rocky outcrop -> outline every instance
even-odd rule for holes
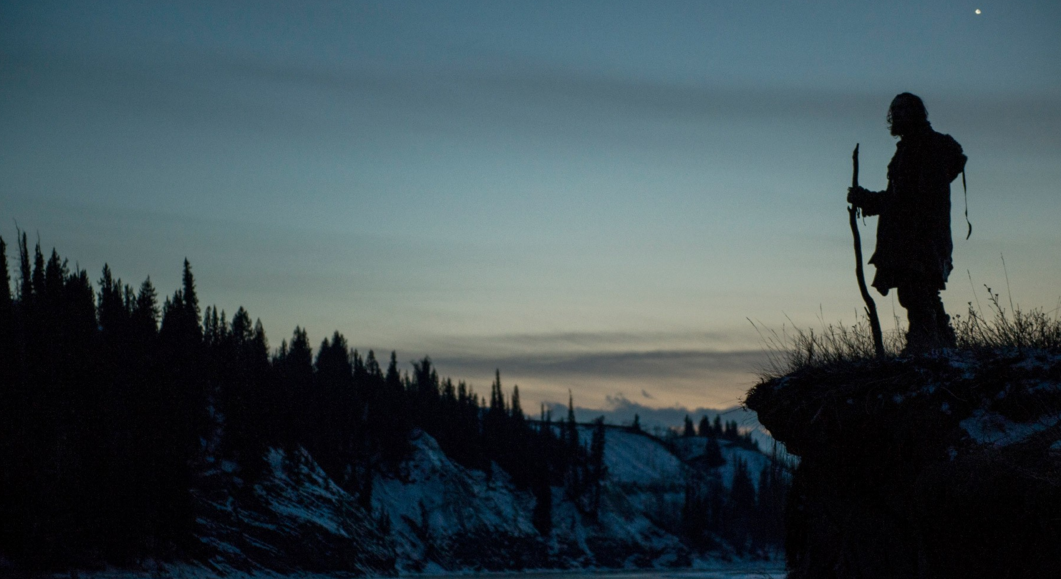
[[[746,403],[772,435],[800,458],[789,500],[786,547],[789,579],[828,578],[1056,577],[1061,569],[1061,354],[1011,351],[951,352],[936,355],[853,362],[803,370],[759,384],[748,393]]]

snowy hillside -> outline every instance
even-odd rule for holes
[[[485,569],[492,570],[531,567],[631,566],[662,565],[687,562],[689,556],[676,537],[660,526],[657,514],[681,507],[682,463],[659,442],[647,436],[608,429],[605,459],[609,471],[599,523],[589,523],[563,496],[563,488],[553,489],[553,533],[543,538],[530,522],[535,499],[530,492],[516,490],[505,473],[495,467],[490,475],[465,468],[447,459],[430,436],[420,432],[413,440],[414,452],[397,476],[377,476],[372,508],[390,517],[399,570]],[[588,444],[589,428],[580,429]]]
[[[204,486],[198,491],[200,535],[208,565],[220,573],[236,570],[253,572],[262,570],[327,572],[350,571],[371,574],[393,568],[395,557],[393,546],[364,511],[356,506],[352,497],[337,486],[303,449],[291,455],[272,448],[267,455],[269,470],[263,480],[252,489],[241,488],[240,480],[231,473],[231,463],[223,463],[216,469],[207,472]]]
[[[750,473],[757,474],[769,465],[770,457],[759,451],[732,441],[718,440],[719,446],[726,463],[717,469],[727,487],[731,487],[735,474],[738,461],[744,462],[747,466]],[[700,457],[704,454],[706,443],[706,437],[679,437],[673,441],[677,454],[684,460],[688,462]],[[757,484],[757,477],[753,476],[752,483]]]
[[[420,432],[414,439],[414,452],[398,475],[377,476],[372,509],[389,517],[400,571],[507,569],[530,567],[566,568],[583,567],[665,567],[703,564],[680,538],[681,514],[689,466],[684,462],[701,454],[706,438],[679,439],[677,448],[649,435],[623,428],[607,427],[604,460],[607,469],[598,521],[590,521],[564,498],[564,488],[553,488],[553,533],[543,538],[530,522],[534,499],[530,492],[516,490],[505,473],[495,467],[490,475],[462,467],[447,459],[430,436]],[[747,464],[754,480],[770,459],[757,450],[721,441],[726,464],[717,471],[727,487],[732,484],[737,459]],[[588,446],[592,437],[592,427],[579,427],[580,442]]]
[[[540,556],[545,546],[539,544],[538,534],[530,520],[534,500],[529,492],[516,492],[504,472],[496,468],[489,474],[463,468],[449,460],[430,436],[418,430],[414,435],[412,453],[397,475],[377,476],[374,483],[373,510],[390,520],[392,531],[390,538],[398,554],[397,566],[400,571],[428,571],[454,567],[467,567],[506,568],[505,561],[493,561],[495,556],[502,557],[500,550],[508,551],[506,557],[516,561],[524,557]]]
[[[683,468],[681,460],[671,452],[654,437],[617,428],[607,428],[606,433],[605,464],[608,469],[610,482],[619,485],[642,485],[646,487],[671,483],[682,476]],[[589,444],[591,435],[590,428],[580,429],[580,436],[584,444]]]
[[[269,473],[252,489],[244,489],[229,465],[220,464],[208,473],[206,486],[198,493],[202,512],[198,522],[209,566],[219,572],[296,571],[347,571],[370,574],[508,570],[538,568],[631,568],[704,567],[721,555],[731,556],[732,549],[699,554],[681,538],[682,512],[691,460],[703,452],[705,438],[692,437],[669,444],[647,434],[616,427],[605,428],[604,478],[598,515],[595,521],[564,496],[564,487],[552,488],[552,532],[544,537],[531,522],[536,499],[530,491],[517,489],[506,472],[494,466],[489,473],[462,467],[448,458],[431,436],[417,429],[411,439],[412,452],[396,471],[375,475],[369,513],[329,478],[303,449],[289,454],[275,448],[268,453]],[[754,476],[769,460],[759,451],[722,441],[726,464],[715,472],[729,487],[738,457]],[[592,438],[592,426],[579,426],[579,437],[587,446]]]

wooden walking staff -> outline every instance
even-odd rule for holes
[[[859,210],[852,204],[848,209],[850,220],[850,224],[854,240],[854,245],[856,260],[856,274],[861,295],[866,305],[866,312],[870,322],[876,354],[879,359],[884,357],[883,341],[881,328],[874,301],[870,295],[865,280],[863,266],[863,257],[861,247],[861,241],[857,221]],[[853,167],[852,188],[858,188],[859,158],[858,160],[859,144],[856,144],[853,154]]]

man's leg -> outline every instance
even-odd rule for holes
[[[908,319],[907,344],[903,352],[910,353],[927,351],[935,347],[938,327],[936,320],[936,311],[923,286],[915,283],[901,284],[897,289],[899,304],[907,310]]]
[[[929,296],[933,308],[935,312],[934,316],[937,326],[938,347],[945,348],[956,348],[956,338],[954,330],[950,323],[950,317],[946,314],[939,291],[935,291]]]
[[[937,348],[951,348],[955,346],[955,336],[950,324],[950,318],[946,313],[938,290],[924,284],[908,283],[898,286],[897,292],[900,305],[907,309],[909,326],[906,351],[911,352],[924,351]]]

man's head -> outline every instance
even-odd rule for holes
[[[927,111],[922,100],[917,96],[910,93],[901,93],[894,98],[889,109],[887,118],[891,134],[895,136],[901,136],[922,130],[930,126],[927,117]]]

